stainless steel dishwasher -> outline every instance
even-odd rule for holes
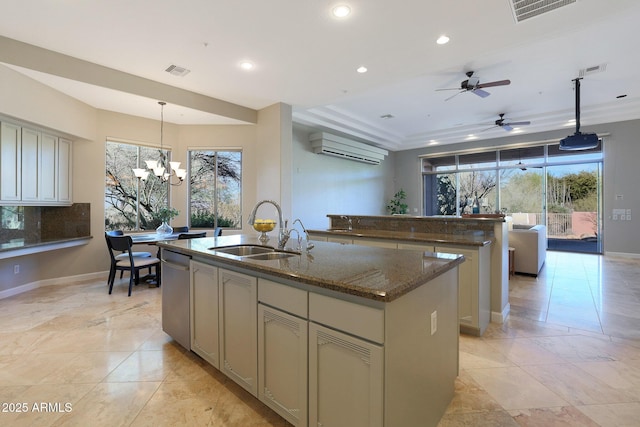
[[[162,325],[163,331],[188,350],[190,350],[190,275],[189,270],[191,257],[162,248],[161,255],[162,266],[161,277],[162,301]]]

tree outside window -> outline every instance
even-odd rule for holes
[[[189,154],[190,190],[189,195],[190,223],[192,228],[210,228],[221,227],[237,229],[241,228],[242,220],[242,151],[237,151],[191,150]]]
[[[151,173],[146,181],[140,181],[133,175],[133,168],[145,168],[144,160],[158,160],[163,153],[158,149],[127,143],[107,141],[106,146],[105,205],[105,230],[155,230],[162,222],[157,216],[158,209],[168,206],[168,184]],[[169,153],[163,150],[166,157]]]

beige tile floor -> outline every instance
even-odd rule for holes
[[[160,289],[137,286],[129,299],[124,281],[108,296],[104,280],[43,287],[0,301],[0,426],[180,426],[287,426],[285,421],[193,354],[184,351],[160,330]],[[456,383],[456,394],[439,426],[639,426],[640,418],[640,260],[619,259],[597,256],[551,252],[539,278],[516,276],[510,280],[511,315],[505,325],[492,324],[482,338],[460,336],[460,375]]]

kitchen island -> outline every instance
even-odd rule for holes
[[[241,235],[158,243],[162,250],[190,256],[190,283],[173,284],[164,282],[163,287],[181,286],[190,297],[189,317],[183,321],[190,323],[191,349],[296,426],[321,425],[380,426],[437,425],[451,399],[458,370],[458,267],[464,257],[413,250],[398,250],[320,242],[308,253],[271,252],[279,255],[257,255],[241,256],[225,253],[223,248],[236,247],[236,254],[264,245],[254,236]],[[274,238],[265,245],[274,246],[278,242]],[[174,303],[163,298],[163,305]]]

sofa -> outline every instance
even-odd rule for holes
[[[514,224],[508,233],[508,246],[515,248],[514,259],[514,269],[516,273],[519,273],[537,276],[542,268],[546,259],[547,242],[546,229],[546,225],[522,225]]]

